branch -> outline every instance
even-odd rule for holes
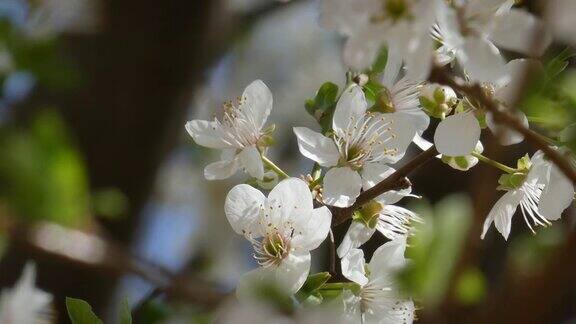
[[[211,309],[217,306],[227,295],[208,282],[191,276],[176,274],[160,265],[132,254],[121,245],[111,240],[106,240],[95,234],[64,227],[56,224],[43,222],[29,223],[7,218],[0,214],[0,231],[9,234],[11,241],[19,243],[28,248],[43,255],[87,267],[108,271],[118,275],[130,274],[135,275],[157,287],[156,289],[168,296],[180,299],[207,309]]]
[[[436,65],[431,72],[430,81],[449,86],[459,93],[477,101],[487,110],[491,112],[496,122],[506,125],[524,136],[527,141],[537,148],[543,151],[548,158],[574,183],[576,183],[576,171],[572,166],[569,160],[556,150],[549,146],[548,142],[539,134],[524,126],[520,119],[504,109],[494,100],[486,94],[478,83],[470,84],[457,80],[444,68]]]
[[[331,207],[333,217],[332,220],[332,226],[336,226],[344,222],[352,216],[353,211],[359,208],[364,204],[384,193],[388,191],[400,188],[404,188],[410,185],[410,183],[406,176],[423,165],[439,153],[434,146],[419,154],[388,177],[377,184],[373,187],[361,193],[352,206],[347,208],[343,208]]]

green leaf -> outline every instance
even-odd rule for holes
[[[327,272],[321,272],[309,276],[302,287],[299,291],[296,296],[299,301],[304,301],[310,296],[316,293],[318,289],[322,287],[332,276]]]
[[[68,313],[69,317],[73,324],[103,324],[103,322],[94,314],[90,305],[86,302],[80,299],[66,297],[66,306]]]
[[[315,100],[315,105],[316,109],[324,112],[328,110],[335,105],[337,99],[339,87],[335,84],[330,82],[326,82],[321,86],[316,95]]]
[[[132,320],[131,309],[127,298],[124,298],[121,303],[120,312],[120,324],[132,324]]]
[[[371,72],[374,73],[382,73],[385,68],[387,64],[388,56],[388,51],[386,47],[383,47],[380,51],[374,63],[371,68]]]

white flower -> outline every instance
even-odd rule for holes
[[[531,159],[528,172],[524,175],[512,175],[518,177],[512,182],[521,182],[510,188],[504,188],[508,191],[496,202],[485,221],[481,237],[483,239],[492,222],[506,240],[509,236],[511,228],[512,218],[518,206],[519,206],[525,222],[533,233],[532,224],[544,226],[549,224],[549,221],[558,219],[562,211],[569,206],[573,198],[574,192],[573,186],[550,162],[546,160],[542,151],[537,151]]]
[[[468,0],[461,3],[458,9],[453,8],[445,4],[439,14],[438,24],[432,34],[444,45],[438,51],[440,55],[440,60],[445,63],[456,58],[472,80],[498,80],[506,78],[504,70],[505,61],[500,54],[498,47],[532,56],[542,54],[550,43],[550,36],[545,33],[539,36],[538,43],[534,43],[536,33],[542,33],[543,25],[540,20],[524,10],[512,8],[514,0]]]
[[[51,303],[53,299],[51,295],[35,287],[36,273],[36,269],[34,263],[27,263],[20,279],[12,289],[3,289],[0,298],[0,323],[36,324],[51,323],[52,317]]]
[[[186,129],[197,144],[210,148],[223,150],[220,161],[209,164],[204,170],[205,178],[209,180],[224,179],[234,175],[240,167],[254,177],[261,180],[264,174],[264,167],[260,156],[261,140],[264,134],[263,127],[271,111],[273,103],[272,94],[266,85],[260,80],[255,80],[245,90],[237,105],[233,105],[231,102],[224,105],[224,114],[221,121],[216,119],[213,121],[193,120],[186,123]]]
[[[360,286],[360,293],[355,295],[347,289],[343,294],[345,309],[345,314],[349,323],[412,323],[414,319],[414,312],[415,308],[413,302],[399,294],[395,280],[395,274],[406,265],[404,254],[406,242],[403,237],[384,244],[375,251],[369,264],[365,264],[363,251],[358,249],[351,250],[342,260],[342,273],[347,278]]]
[[[234,231],[244,236],[254,246],[254,256],[261,267],[246,274],[242,278],[238,288],[239,296],[250,289],[251,282],[263,280],[272,280],[288,292],[293,293],[299,290],[307,278],[310,268],[310,251],[318,247],[327,236],[331,223],[331,213],[327,207],[313,209],[313,198],[306,183],[300,179],[290,178],[280,182],[270,193],[267,199],[259,190],[244,184],[235,186],[227,195],[225,205],[225,213]]]
[[[440,122],[434,134],[434,143],[439,153],[449,156],[465,156],[470,154],[474,149],[480,138],[481,130],[479,123],[473,111],[469,111],[467,112],[457,113],[449,116]]]
[[[410,119],[374,112],[367,112],[367,103],[362,90],[359,86],[354,85],[346,89],[339,100],[335,109],[332,126],[333,134],[328,137],[304,127],[295,127],[294,131],[297,137],[300,151],[303,155],[315,161],[324,167],[334,167],[327,172],[324,177],[323,199],[326,204],[341,207],[351,206],[355,201],[361,190],[364,168],[374,163],[385,162],[395,162],[400,159],[416,134],[416,130]]]
[[[481,130],[480,125],[475,115],[474,109],[470,108],[469,110],[449,116],[439,123],[434,136],[434,142],[439,152],[445,155],[452,156],[462,156],[469,155],[475,148],[480,138]],[[511,61],[503,67],[507,77],[506,79],[487,79],[483,80],[484,91],[494,100],[504,108],[514,108],[509,106],[514,103],[518,88],[521,83],[522,78],[527,68],[534,64],[533,60],[520,59]],[[497,136],[502,145],[511,145],[519,143],[524,139],[522,135],[506,126],[495,123],[491,112],[486,112],[486,122],[491,131]],[[513,113],[520,119],[524,126],[528,127],[528,121],[525,115],[519,110],[514,110]]]
[[[407,209],[393,205],[404,197],[411,196],[411,187],[397,191],[393,190],[389,191],[379,196],[373,201],[360,208],[354,215],[353,220],[340,245],[337,250],[338,256],[343,257],[351,250],[359,247],[369,240],[376,230],[389,239],[393,240],[402,237],[406,237],[411,231],[411,223],[423,221],[416,214]],[[363,189],[367,190],[394,173],[394,169],[383,164],[373,164],[365,168],[365,174],[370,180],[365,179],[363,183]]]
[[[433,43],[428,31],[434,22],[439,5],[441,1],[432,0],[323,0],[321,4],[321,23],[324,27],[337,30],[348,37],[344,49],[344,62],[351,68],[357,70],[364,70],[373,63],[379,51],[383,46],[387,46],[389,53],[394,52],[406,63],[408,74],[411,78],[425,78],[430,69],[433,50]]]
[[[544,187],[539,201],[538,208],[539,213],[547,219],[550,220],[556,220],[560,218],[563,211],[570,206],[574,198],[574,186],[571,180],[567,178],[555,164],[548,162],[548,166],[541,181]]]

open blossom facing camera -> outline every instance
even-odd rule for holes
[[[310,267],[310,251],[317,248],[327,236],[331,222],[331,214],[327,207],[313,209],[313,200],[312,195],[306,183],[300,179],[290,178],[280,182],[270,193],[267,198],[258,190],[248,185],[242,184],[235,187],[230,191],[226,199],[225,208],[226,215],[234,231],[244,236],[254,247],[254,256],[260,267],[244,275],[241,281],[250,281],[271,278],[289,293],[295,293],[304,283],[309,273]]]
[[[392,118],[387,114],[367,111],[368,105],[361,87],[353,85],[344,91],[336,106],[332,123],[333,133],[328,137],[304,127],[295,127],[294,131],[298,139],[299,148],[301,153],[324,167],[333,167],[324,175],[324,184],[323,199],[326,204],[341,207],[347,207],[352,205],[361,191],[363,179],[367,179],[365,168],[375,163],[388,162],[396,162],[404,153],[416,133],[416,129],[409,118]]]
[[[351,250],[342,260],[342,272],[345,277],[360,286],[359,292],[345,291],[343,295],[345,310],[345,315],[349,323],[413,323],[415,308],[413,301],[402,296],[399,291],[395,278],[397,272],[405,266],[406,262],[404,255],[406,244],[405,238],[398,238],[379,247],[374,253],[370,262],[366,264],[363,251],[358,249]]]
[[[224,104],[224,112],[221,120],[216,119],[212,121],[196,120],[189,121],[186,125],[186,129],[197,144],[210,148],[222,150],[221,160],[210,164],[203,170],[207,180],[225,179],[235,174],[238,169],[243,169],[252,176],[261,180],[264,175],[264,168],[260,153],[266,146],[266,132],[263,128],[272,108],[273,102],[272,94],[266,85],[261,80],[256,80],[248,86],[235,105],[231,102]]]
[[[34,263],[27,263],[24,269],[22,276],[12,289],[3,289],[0,298],[0,323],[37,324],[47,324],[52,322],[52,311],[51,307],[52,297],[51,295],[35,287],[36,275],[36,269]]]
[[[397,53],[406,64],[409,76],[413,78],[426,78],[432,62],[433,44],[429,31],[434,22],[441,1],[437,0],[323,0],[321,8],[321,23],[324,27],[336,30],[348,37],[344,49],[343,59],[346,65],[355,70],[360,71],[367,68],[373,63],[382,47],[387,46],[389,51]]]

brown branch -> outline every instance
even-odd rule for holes
[[[384,193],[388,191],[400,188],[404,188],[410,185],[409,180],[405,177],[436,156],[438,153],[435,147],[431,147],[431,148],[421,153],[393,173],[388,177],[377,184],[373,187],[361,193],[352,206],[347,208],[343,208],[331,207],[333,217],[332,220],[332,226],[336,226],[344,222],[352,216],[353,211],[359,208],[364,204]]]
[[[502,107],[494,100],[488,96],[478,83],[471,84],[458,80],[451,76],[448,70],[442,67],[435,66],[430,77],[430,81],[449,86],[459,93],[477,101],[484,108],[492,113],[496,122],[503,124],[523,135],[526,141],[530,143],[537,148],[543,151],[550,160],[574,183],[576,183],[576,171],[572,166],[569,160],[560,153],[551,147],[546,140],[538,133],[524,126],[521,120],[511,113]]]
[[[165,293],[169,297],[176,298],[207,309],[211,309],[217,306],[227,295],[208,282],[185,274],[176,274],[160,265],[141,257],[132,254],[120,244],[109,239],[107,240],[96,234],[64,227],[56,224],[43,222],[29,223],[18,221],[13,217],[7,218],[0,214],[0,231],[8,234],[12,243],[17,243],[42,257],[47,257],[82,266],[107,271],[116,275],[133,274],[155,286],[161,293]],[[77,240],[81,240],[80,245]]]

